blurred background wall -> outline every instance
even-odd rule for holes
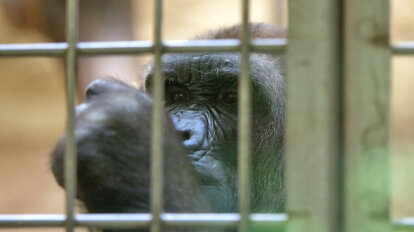
[[[49,170],[49,153],[64,130],[65,122],[64,70],[63,61],[57,58],[0,58],[0,214],[25,213],[62,213],[64,207],[63,192],[56,184]],[[392,209],[395,216],[414,216],[414,122],[414,57],[394,57],[392,73],[392,121],[393,167]],[[152,1],[142,0],[82,0],[80,18],[80,40],[85,41],[126,40],[152,40],[153,12]],[[26,43],[64,41],[64,0],[0,0],[0,43]],[[238,0],[200,0],[196,1],[180,0],[165,0],[163,34],[164,39],[185,40],[210,29],[240,22],[241,5]],[[80,63],[78,91],[79,101],[83,99],[83,91],[86,85],[94,79],[111,76],[139,84],[143,65],[151,56],[112,56],[80,58]],[[414,0],[392,0],[392,41],[414,40]],[[251,21],[268,23],[287,27],[286,14],[276,13],[286,11],[285,0],[256,0],[251,2]],[[20,229],[12,231],[44,231],[44,229]],[[49,231],[61,231],[56,228]]]

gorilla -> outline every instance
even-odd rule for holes
[[[240,53],[188,53],[186,54],[167,54],[162,57],[162,72],[165,79],[165,113],[163,117],[164,139],[162,146],[165,158],[164,208],[165,212],[238,212],[237,197],[237,89],[240,61]],[[152,83],[153,73],[150,68],[145,78],[146,93],[121,82],[110,79],[93,81],[86,89],[86,102],[76,107],[76,117],[75,136],[77,148],[78,181],[77,198],[84,202],[89,213],[136,213],[149,211],[150,147],[151,110],[152,104],[150,88]],[[284,150],[285,72],[283,55],[251,53],[250,58],[250,75],[252,82],[253,125],[252,130],[252,193],[251,200],[253,212],[281,212],[284,208],[284,169],[283,154]],[[52,153],[52,170],[58,183],[63,186],[63,165],[65,138],[61,138]],[[279,38],[285,36],[285,31],[273,26],[262,24],[250,24],[251,38]],[[239,25],[208,32],[196,39],[219,39],[240,38],[242,29]]]

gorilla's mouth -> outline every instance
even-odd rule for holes
[[[221,185],[226,183],[225,176],[226,176],[224,172],[223,167],[220,161],[214,159],[211,155],[206,155],[205,153],[205,155],[198,159],[193,161],[193,164],[197,172],[200,179],[202,185]]]
[[[202,158],[210,153],[209,150],[203,149],[199,150],[198,150],[194,152],[192,152],[188,155],[192,160],[192,162],[196,164],[196,162],[197,162]]]
[[[200,181],[202,185],[215,186],[217,186],[220,182],[217,178],[211,175],[201,175]]]

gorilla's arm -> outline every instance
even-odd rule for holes
[[[110,80],[97,80],[88,87],[87,94],[87,101],[76,108],[76,118],[75,135],[78,154],[78,186],[77,197],[84,202],[89,212],[97,213],[120,212],[149,212],[150,134],[152,101],[147,95],[118,81]],[[175,212],[201,212],[209,209],[207,201],[201,193],[198,178],[187,156],[187,152],[182,145],[182,139],[173,126],[169,117],[165,116],[163,120],[164,136],[165,182],[164,189],[165,203],[164,207],[166,211]],[[63,138],[56,147],[52,155],[52,169],[59,184],[63,186],[63,165],[65,138]]]

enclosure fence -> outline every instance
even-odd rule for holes
[[[148,228],[154,232],[170,227],[207,227],[236,228],[240,231],[249,231],[257,225],[293,232],[306,231],[326,232],[330,231],[371,232],[414,230],[414,218],[390,218],[390,204],[389,85],[390,55],[414,55],[414,41],[389,45],[389,0],[289,0],[289,46],[285,39],[249,39],[248,24],[249,1],[242,0],[242,39],[199,41],[163,41],[161,36],[162,14],[162,0],[155,0],[154,41],[78,42],[78,0],[67,0],[67,43],[26,44],[0,44],[0,57],[53,56],[66,58],[67,95],[67,141],[65,163],[66,213],[62,215],[0,215],[0,228],[41,227],[65,227],[67,232],[79,227],[108,228],[119,229]],[[162,208],[163,158],[162,149],[156,144],[162,144],[161,117],[162,113],[163,85],[161,74],[161,55],[172,52],[177,53],[204,52],[240,52],[242,59],[239,85],[238,164],[239,186],[239,213],[219,214],[195,214],[163,213]],[[92,55],[139,54],[154,53],[153,110],[150,213],[138,214],[74,214],[76,185],[76,148],[74,138],[75,81],[78,57]],[[250,209],[250,153],[250,135],[251,107],[248,57],[250,52],[269,53],[280,53],[286,51],[287,55],[288,82],[287,93],[286,162],[287,168],[287,208],[285,214],[251,214]]]

